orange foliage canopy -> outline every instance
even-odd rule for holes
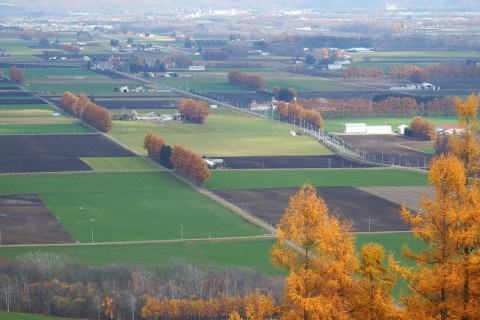
[[[179,108],[179,112],[186,116],[191,122],[203,124],[204,123],[204,119],[208,116],[209,112],[207,104],[203,102],[192,99],[184,99],[180,101]]]
[[[193,152],[179,145],[175,145],[172,151],[170,159],[171,163],[173,164],[176,171],[192,180],[195,184],[199,185],[203,185],[210,176],[210,171],[208,166],[202,158]]]
[[[66,111],[100,130],[100,131],[107,132],[112,128],[112,122],[110,114],[106,108],[100,106],[93,103],[82,93],[77,97],[67,90],[62,96],[61,101],[62,106]]]

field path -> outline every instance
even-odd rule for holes
[[[66,246],[94,246],[117,245],[154,244],[184,243],[190,243],[194,242],[197,243],[204,242],[208,243],[213,242],[227,242],[246,241],[263,240],[270,239],[274,239],[277,237],[275,235],[266,233],[266,234],[255,236],[233,237],[205,238],[172,239],[162,240],[155,240],[133,241],[109,242],[70,243],[56,244],[22,244],[4,245],[0,245],[0,247],[43,247]]]

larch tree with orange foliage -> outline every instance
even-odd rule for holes
[[[379,320],[384,319],[395,319],[398,314],[398,309],[395,305],[392,297],[391,292],[396,281],[394,274],[385,264],[385,252],[381,245],[374,243],[368,243],[362,246],[360,254],[360,265],[357,274],[360,275],[355,296],[355,307],[353,313],[353,319],[360,319]]]
[[[471,94],[471,95],[464,99],[457,97],[454,99],[459,125],[463,127],[464,131],[451,136],[449,141],[451,153],[458,157],[464,164],[467,170],[467,175],[469,179],[474,178],[478,178],[480,171],[480,137],[478,136],[479,122],[477,118],[477,114],[480,101],[480,95]]]
[[[351,314],[354,307],[355,273],[358,263],[355,254],[355,241],[349,223],[341,221],[333,216],[329,216],[327,205],[322,198],[317,196],[316,188],[306,183],[290,200],[289,205],[277,227],[278,239],[271,251],[272,259],[275,266],[288,270],[289,274],[286,279],[284,302],[281,309],[281,318],[290,320],[301,319],[351,319]]]
[[[480,254],[478,249],[480,244],[480,195],[478,187],[467,183],[467,171],[462,161],[453,155],[440,156],[432,160],[430,167],[429,180],[436,192],[431,200],[424,195],[420,203],[421,210],[417,213],[412,213],[403,206],[401,213],[403,219],[411,225],[414,235],[425,243],[426,249],[417,250],[410,250],[406,245],[403,249],[404,256],[417,264],[413,267],[401,266],[390,257],[390,262],[393,267],[407,283],[412,293],[402,297],[405,319],[460,319],[464,320],[477,319],[480,312]]]

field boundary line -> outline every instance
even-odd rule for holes
[[[100,242],[68,243],[44,244],[15,244],[7,245],[9,244],[0,245],[0,248],[13,247],[50,247],[73,246],[96,246],[119,245],[130,245],[153,244],[187,243],[197,243],[232,242],[239,242],[261,240],[267,240],[274,239],[277,237],[271,234],[262,234],[264,235],[252,236],[230,237],[206,238],[197,238],[175,239],[153,240],[126,241],[104,242]]]

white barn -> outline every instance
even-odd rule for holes
[[[391,126],[383,125],[385,126],[368,126],[364,123],[344,123],[344,133],[347,134],[391,134],[392,130]]]
[[[367,132],[367,127],[366,123],[344,123],[344,133],[349,134],[366,134]]]

